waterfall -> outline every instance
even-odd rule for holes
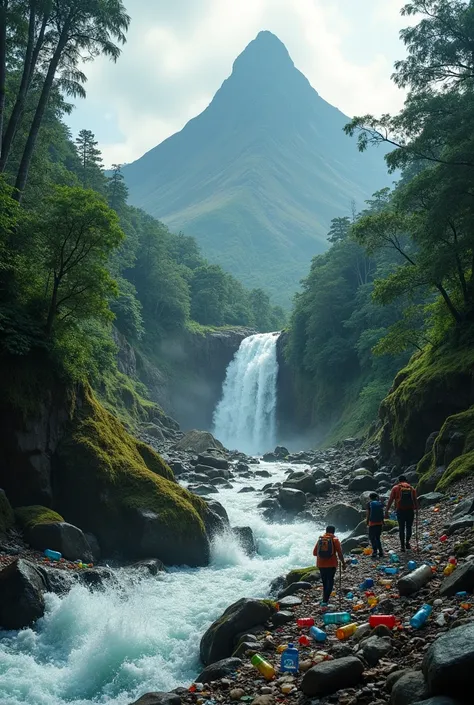
[[[276,424],[277,378],[278,369],[276,344],[278,339],[278,333],[266,333],[251,336],[243,340],[239,349],[228,367],[224,384],[222,397],[214,413],[214,434],[226,447],[239,450],[254,455],[263,453],[274,448],[276,444]]]

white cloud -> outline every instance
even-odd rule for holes
[[[296,65],[308,78],[320,95],[349,115],[360,113],[395,111],[402,105],[403,96],[390,81],[393,63],[404,51],[397,39],[399,29],[407,24],[406,19],[399,17],[402,0],[241,0],[237,3],[226,0],[173,0],[127,0],[127,8],[133,19],[128,40],[117,66],[101,59],[86,68],[89,77],[87,102],[80,104],[69,121],[74,132],[84,126],[95,131],[102,147],[106,163],[132,161],[176,131],[204,108],[230,72],[234,59],[262,28],[273,31],[286,45]]]

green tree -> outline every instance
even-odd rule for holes
[[[349,234],[351,225],[351,221],[349,217],[340,217],[332,219],[330,227],[327,238],[329,242],[333,244],[337,242],[345,240]]]
[[[100,196],[93,191],[67,187],[57,187],[52,195],[32,218],[31,228],[38,240],[39,250],[42,254],[42,266],[45,276],[43,297],[46,303],[45,334],[50,338],[56,325],[65,325],[84,318],[110,319],[109,297],[116,292],[116,285],[107,268],[108,258],[112,251],[119,246],[123,238],[116,214],[111,210]]]
[[[118,164],[112,164],[112,175],[107,182],[107,199],[110,207],[118,213],[122,213],[127,203],[128,195],[128,189],[125,183],[122,171],[122,165]]]
[[[53,0],[48,33],[46,71],[18,170],[15,185],[18,200],[21,200],[38,136],[55,80],[66,93],[73,95],[85,95],[82,85],[86,78],[78,67],[83,56],[92,59],[103,54],[116,61],[120,54],[118,43],[124,43],[130,20],[121,0]]]
[[[81,166],[80,177],[83,188],[92,188],[97,191],[101,191],[104,184],[103,169],[103,164],[101,152],[98,148],[98,143],[95,138],[95,136],[91,131],[82,129],[75,141],[77,151]]]

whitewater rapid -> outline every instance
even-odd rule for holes
[[[118,572],[118,583],[102,592],[91,592],[84,587],[76,586],[64,598],[48,594],[46,614],[34,628],[15,632],[0,632],[0,705],[128,705],[146,692],[165,691],[191,683],[199,672],[199,641],[206,628],[231,604],[243,596],[266,597],[271,579],[294,568],[312,564],[312,548],[321,527],[309,522],[281,525],[265,523],[257,507],[263,496],[260,492],[238,493],[244,485],[262,488],[270,479],[254,478],[232,480],[234,488],[222,490],[215,496],[227,509],[232,526],[251,526],[258,542],[260,556],[248,558],[236,540],[228,536],[219,537],[213,544],[211,566],[199,569],[171,569],[168,573],[138,580],[124,570]],[[268,469],[272,474],[271,481],[283,480],[286,465],[261,463],[256,469]]]
[[[213,434],[228,448],[236,448],[250,455],[257,455],[273,449],[276,444],[277,377],[278,373],[277,348],[278,333],[265,333],[247,337],[242,342],[227,370],[222,398],[215,410]]]

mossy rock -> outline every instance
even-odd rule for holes
[[[472,342],[472,331],[462,345],[445,344],[436,349],[427,349],[414,355],[408,364],[396,377],[391,391],[381,404],[380,415],[383,425],[381,440],[382,455],[386,459],[393,457],[398,458],[402,464],[412,463],[423,456],[426,439],[433,431],[439,430],[448,417],[463,412],[471,406],[474,395],[474,346]]]
[[[13,527],[14,523],[14,513],[6,495],[4,491],[0,488],[0,536]]]
[[[444,472],[440,473],[440,478],[436,486],[436,491],[446,490],[450,485],[464,477],[474,475],[474,405],[471,408],[461,413],[448,417],[442,427],[434,443],[432,451],[423,457],[416,470],[420,473],[420,484],[425,482],[436,473],[440,463],[440,458],[445,456],[445,451],[455,433],[461,444],[458,448],[459,455],[450,462]]]
[[[285,578],[285,588],[296,582],[304,581],[306,576],[316,571],[317,569],[315,565],[304,568],[294,569],[287,574]]]
[[[105,555],[117,554],[127,559],[158,558],[168,564],[206,565],[209,559],[209,543],[204,525],[207,509],[205,502],[177,484],[170,469],[156,452],[130,435],[121,423],[98,402],[90,388],[85,387],[83,403],[77,409],[69,432],[59,445],[52,464],[56,506],[74,524],[96,535]]]
[[[382,532],[386,533],[389,532],[396,527],[398,527],[398,522],[394,520],[386,519],[383,525]]]
[[[15,509],[15,518],[20,528],[26,533],[33,529],[40,524],[45,524],[61,522],[65,521],[61,515],[49,508],[38,505],[31,505],[33,506],[20,507]]]

